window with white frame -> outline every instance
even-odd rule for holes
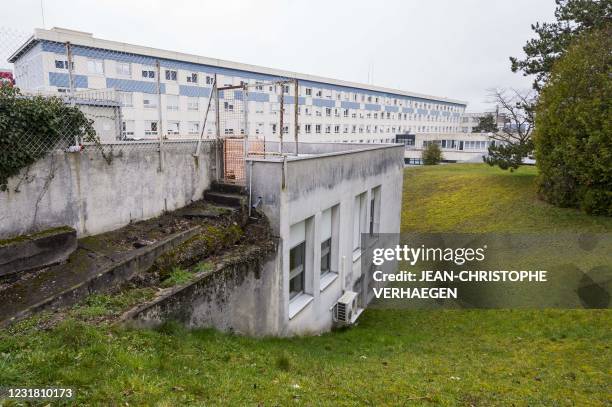
[[[89,59],[87,62],[88,71],[90,74],[94,74],[103,75],[104,73],[104,61],[100,59]]]
[[[67,70],[69,66],[68,61],[64,60],[55,60],[55,68],[58,69],[65,69]],[[71,68],[74,69],[74,62],[71,63]]]
[[[188,97],[187,100],[187,109],[190,110],[195,111],[199,110],[199,98],[197,97]]]
[[[179,99],[178,95],[166,95],[166,100],[167,110],[173,111],[177,111],[179,108]]]
[[[198,83],[198,74],[196,73],[192,73],[188,75],[187,74],[186,81],[189,83]]]
[[[143,97],[143,104],[144,108],[157,108],[157,100],[158,96],[157,95],[149,94],[144,94]]]
[[[311,124],[306,124],[305,127],[305,133],[310,134],[311,132]]]
[[[188,122],[188,133],[191,135],[195,135],[199,134],[200,124],[199,122],[195,122],[191,121],[192,122]]]
[[[369,224],[368,231],[371,238],[379,232],[380,215],[381,201],[381,187],[377,186],[371,190],[370,209]]]
[[[133,105],[133,93],[129,92],[118,92],[119,99],[122,107],[132,107]]]
[[[360,254],[362,247],[361,237],[362,233],[365,233],[366,213],[366,192],[356,196],[354,200],[353,213],[353,250],[354,254]]]
[[[165,76],[166,80],[176,81],[177,79],[177,71],[175,70],[167,70],[169,69],[165,70]]]
[[[146,67],[146,66],[142,68],[142,77],[148,79],[155,79],[156,75],[155,77],[156,68],[152,67]]]
[[[305,292],[306,256],[306,222],[302,221],[291,226],[290,231],[289,272],[289,298],[290,300]]]
[[[125,138],[129,138],[134,136],[134,132],[135,122],[132,120],[122,121],[122,136]]]
[[[131,64],[129,63],[121,62],[117,62],[116,65],[116,74],[119,76],[126,77],[130,77],[131,75]]]
[[[158,125],[157,121],[145,121],[145,136],[157,136],[158,134]]]
[[[167,131],[167,135],[177,135],[179,134],[180,126],[180,122],[178,121],[168,121],[167,126],[168,126]]]
[[[320,272],[321,276],[325,275],[333,271],[332,268],[332,207],[322,212],[320,224],[321,238],[321,259]]]

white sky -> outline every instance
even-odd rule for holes
[[[530,88],[532,79],[510,72],[509,56],[521,56],[524,43],[533,36],[529,25],[538,21],[553,21],[554,0],[281,0],[174,0],[170,1],[146,0],[43,0],[45,28],[57,26],[90,32],[96,37],[113,40],[352,81],[368,83],[368,72],[373,71],[372,84],[468,101],[468,111],[478,111],[490,107],[486,102],[486,89],[493,87]],[[3,7],[0,16],[0,27],[31,34],[34,27],[42,27],[41,0],[20,0]]]

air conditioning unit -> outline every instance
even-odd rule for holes
[[[358,308],[358,297],[357,293],[350,291],[346,291],[338,300],[334,307],[333,312],[334,323],[335,322],[341,325],[348,325],[353,324],[361,313],[362,309]]]

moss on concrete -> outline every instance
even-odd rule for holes
[[[45,237],[51,236],[57,234],[66,233],[76,231],[72,228],[67,226],[57,227],[48,229],[34,233],[21,235],[6,239],[0,239],[0,247],[6,246],[10,245],[38,239]]]
[[[244,232],[241,227],[236,224],[232,224],[228,226],[218,226],[210,225],[203,227],[202,232],[186,241],[174,249],[159,257],[152,268],[152,271],[157,271],[162,279],[167,278],[172,269],[177,266],[184,267],[190,267],[209,256],[235,244],[242,238]]]

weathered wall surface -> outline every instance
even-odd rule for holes
[[[248,167],[247,183],[251,183],[254,202],[261,197],[261,209],[268,217],[273,234],[280,238],[279,254],[280,258],[278,288],[269,292],[279,297],[280,335],[313,334],[329,330],[332,326],[332,307],[345,290],[354,290],[360,293],[367,303],[371,298],[372,282],[369,277],[370,270],[362,270],[361,263],[369,264],[367,259],[363,259],[353,251],[353,220],[355,216],[355,196],[366,193],[366,202],[370,203],[373,189],[380,188],[379,232],[389,234],[396,239],[400,228],[403,176],[404,165],[403,161],[404,147],[400,145],[353,145],[346,143],[301,143],[299,152],[305,156],[295,157],[288,156],[284,163],[280,160],[251,160]],[[296,308],[289,299],[289,242],[291,225],[308,219],[312,227],[307,226],[308,241],[313,241],[312,250],[306,249],[305,284],[304,293],[308,302],[297,313],[293,312]],[[333,207],[337,208],[337,254],[331,260],[332,280],[328,274],[326,284],[321,284],[319,235],[322,212]],[[288,148],[293,144],[287,143],[282,146]],[[389,247],[395,242],[385,242]],[[367,204],[367,220],[370,208]]]
[[[114,151],[110,165],[98,151],[86,151],[79,153],[55,153],[35,163],[30,169],[9,180],[8,192],[0,192],[0,238],[5,238],[58,226],[66,225],[75,228],[79,237],[113,230],[132,222],[157,216],[165,210],[174,210],[202,197],[204,191],[209,187],[212,177],[211,167],[214,163],[214,150],[212,144],[203,144],[199,157],[194,157],[195,143],[166,143],[163,161],[163,171],[159,169],[160,160],[159,153],[149,146],[145,149],[137,146],[127,149]]]
[[[123,318],[128,325],[140,327],[153,327],[170,320],[179,322],[190,328],[212,327],[224,331],[256,336],[279,334],[278,290],[279,282],[278,262],[276,244],[271,244],[266,248],[254,247],[240,253],[239,257],[219,266],[213,271],[204,273],[193,282],[185,286],[171,290],[155,300],[127,313]]]

